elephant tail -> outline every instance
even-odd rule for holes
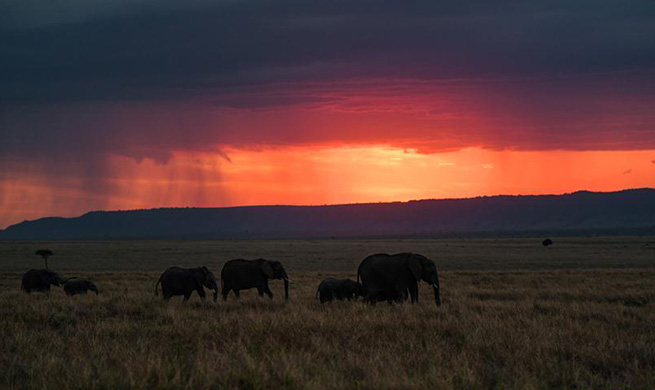
[[[360,281],[361,277],[361,264],[359,268],[358,266],[357,274],[357,278],[356,278],[358,293],[360,296],[364,297],[366,296],[363,285],[362,285]]]
[[[155,286],[155,295],[158,296],[158,287],[162,280],[163,275],[161,275]]]

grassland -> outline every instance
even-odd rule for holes
[[[281,241],[0,243],[0,388],[190,388],[292,389],[315,388],[547,389],[554,388],[655,388],[655,238],[626,237],[622,238],[556,238],[554,247],[544,248],[534,239],[442,240],[365,240]],[[324,277],[353,277],[358,262],[369,253],[408,251],[423,253],[436,260],[440,269],[443,305],[435,308],[427,285],[421,285],[421,304],[368,307],[360,302],[321,305],[313,298],[316,286]],[[253,291],[243,294],[241,301],[202,301],[195,295],[186,306],[178,299],[166,304],[154,295],[154,285],[161,271],[171,265],[208,265],[218,277],[223,262],[235,257],[278,259],[284,263],[292,280],[290,303],[283,303],[281,282],[271,282],[274,300],[259,299]],[[64,276],[84,276],[96,280],[103,292],[99,295],[68,297],[58,288],[49,295],[20,293],[20,276],[26,269],[42,267],[42,261],[31,253],[38,247],[48,247],[56,253],[49,264]]]

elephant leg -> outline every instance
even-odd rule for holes
[[[264,289],[260,287],[257,287],[258,293],[258,294],[260,298],[263,297],[264,293]]]
[[[263,292],[268,295],[268,297],[272,299],[273,298],[273,294],[270,289],[267,283],[266,285],[265,283]]]
[[[234,294],[237,299],[240,297],[240,291],[236,289],[233,289]]]
[[[404,291],[409,291],[410,298],[412,303],[419,303],[419,294],[418,281],[412,279],[409,284],[406,290]]]
[[[187,302],[189,299],[191,295],[191,292],[187,292],[189,293],[185,293],[184,296],[183,302]]]
[[[408,286],[409,291],[410,295],[412,304],[420,302],[419,301],[419,297],[418,286],[416,282],[413,283]]]
[[[231,289],[232,288],[229,288],[223,287],[222,296],[224,301],[226,301],[229,293]]]

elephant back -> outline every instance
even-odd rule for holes
[[[266,260],[262,259],[252,260],[238,259],[234,259],[226,262],[223,267],[221,271],[221,280],[228,280],[237,278],[243,275],[248,275],[257,274],[261,273],[262,265]]]
[[[36,291],[44,291],[49,290],[51,284],[52,285],[59,286],[63,281],[59,275],[53,271],[42,269],[31,269],[23,275],[21,287],[25,292]]]
[[[91,281],[84,279],[77,278],[73,278],[68,280],[65,282],[64,287],[65,292],[70,293],[79,293],[86,292],[89,290],[95,290],[95,285]]]

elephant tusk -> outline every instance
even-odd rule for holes
[[[437,289],[439,289],[439,286],[435,283],[433,283],[432,286]]]

